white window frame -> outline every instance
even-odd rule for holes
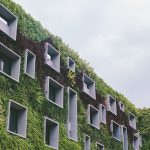
[[[84,92],[94,99],[95,100],[96,99],[96,95],[95,82],[88,76],[86,75],[88,74],[83,73],[83,92]]]
[[[107,95],[106,101],[107,111],[110,111],[112,114],[117,115],[117,104],[116,99],[114,99],[111,95]]]
[[[87,110],[87,118],[88,124],[99,130],[100,128],[100,123],[99,110],[97,109],[93,106],[89,104]],[[92,122],[91,124],[91,111],[95,111],[95,112],[94,116],[95,114],[94,119],[95,119],[93,124]]]
[[[129,112],[128,114],[129,126],[134,129],[136,130],[137,129],[136,124],[136,117],[133,113]],[[131,119],[132,116],[132,121]]]
[[[138,133],[137,134],[133,134],[133,148],[134,150],[139,150],[140,149],[140,141],[139,141],[139,136]],[[135,139],[135,138],[137,138]],[[135,141],[136,140],[136,141]],[[136,143],[135,143],[136,142]]]
[[[67,66],[71,71],[75,72],[75,62],[72,58],[68,57],[67,58]],[[71,64],[71,65],[70,66],[70,64]]]
[[[45,60],[45,64],[49,66],[53,69],[59,73],[60,73],[60,52],[59,52],[53,47],[49,43],[45,43],[45,51],[44,56]],[[52,59],[53,57],[53,61]]]
[[[96,142],[96,150],[99,150],[98,147],[99,145],[101,149],[100,150],[104,150],[104,145],[98,142]]]
[[[11,59],[12,59],[13,63],[12,61],[11,70],[10,72],[12,73],[10,75],[4,72],[3,70],[3,66],[4,64],[2,60],[0,60],[0,73],[1,73],[13,80],[17,82],[19,82],[20,71],[20,67],[21,57],[17,54],[4,45],[0,42],[0,53],[1,53],[7,57]]]
[[[125,110],[125,106],[123,102],[119,101],[118,103],[119,107],[119,108],[123,113]]]
[[[110,129],[112,133],[112,137],[118,141],[121,141],[121,127],[118,123],[113,120],[111,120]],[[117,129],[119,133],[117,134],[119,134],[119,138],[115,137],[114,134],[114,124],[118,126],[116,127],[119,129]]]
[[[90,150],[91,148],[91,140],[90,136],[86,135],[84,135],[84,150]]]
[[[4,34],[6,35],[11,39],[16,41],[17,31],[17,20],[18,20],[16,16],[4,6],[5,5],[0,4],[0,15],[2,19],[0,19],[0,31]]]
[[[123,125],[121,125],[121,134],[123,145],[123,150],[128,150],[128,137],[127,128]]]
[[[107,117],[106,112],[106,106],[102,104],[99,104],[99,108],[100,114],[99,112],[100,116],[100,122],[104,124],[106,124],[106,115]]]
[[[36,55],[32,53],[32,52],[27,49],[25,51],[25,55],[24,68],[24,73],[31,77],[31,78],[35,79],[35,74],[36,60]],[[33,58],[32,59],[30,63],[30,64],[27,63],[29,55]],[[28,66],[29,64],[31,66]],[[27,68],[29,68],[29,72],[28,69]]]
[[[47,117],[44,117],[44,141],[45,145],[56,150],[58,150],[59,146],[59,123]],[[53,132],[49,133],[54,135],[49,135],[54,137],[52,139],[53,140],[51,144],[47,144],[46,141],[46,131],[47,133],[46,125],[47,121],[50,123],[55,124],[55,128]],[[51,140],[51,136],[50,139]]]
[[[7,132],[11,133],[12,134],[22,137],[22,138],[26,138],[27,126],[27,115],[28,111],[27,107],[26,107],[19,103],[15,101],[11,100],[10,99],[8,106],[8,110],[7,125]],[[19,133],[14,132],[10,130],[10,119],[11,115],[9,114],[11,113],[10,109],[13,108],[19,111],[20,110],[22,110],[23,111],[21,115],[20,117],[20,115],[18,116],[19,118],[18,117],[19,121],[17,123],[17,127],[19,131],[17,132]],[[23,129],[20,128],[23,127]]]
[[[68,99],[68,117],[67,126],[67,130],[68,138],[75,141],[78,141],[78,129],[77,114],[77,92],[72,89],[73,88],[67,87]],[[70,93],[74,93],[72,94],[74,95],[71,100],[70,97]]]
[[[52,78],[48,76],[47,75],[45,82],[45,95],[46,99],[57,106],[61,108],[63,108],[63,104],[64,92],[64,86],[62,85]],[[50,83],[52,87],[55,86],[61,89],[58,90],[60,91],[57,91],[57,95],[58,94],[56,98],[56,102],[55,102],[49,98],[49,91]]]

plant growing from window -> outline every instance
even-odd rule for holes
[[[75,73],[71,70],[69,70],[67,76],[70,82],[71,86],[75,86],[75,77],[76,77]]]

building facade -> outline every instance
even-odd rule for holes
[[[136,113],[134,106],[129,107],[127,103],[119,94],[115,92],[93,73],[93,74],[85,67],[83,61],[76,56],[72,50],[63,46],[61,42],[49,34],[48,38],[37,40],[35,35],[35,40],[31,39],[32,33],[31,29],[35,29],[35,33],[38,37],[38,33],[44,30],[37,31],[36,22],[31,19],[33,23],[30,28],[30,21],[23,23],[23,18],[26,14],[23,12],[24,16],[23,17],[19,11],[23,11],[20,7],[8,0],[8,4],[4,2],[0,4],[0,102],[1,118],[0,122],[1,126],[0,131],[0,148],[3,150],[10,149],[17,150],[15,149],[24,150],[33,149],[45,150],[49,149],[70,150],[122,150],[139,150],[142,146],[142,139],[139,131],[136,125],[137,120]],[[29,37],[24,33],[23,28],[27,22],[28,24],[25,30],[29,36]],[[11,4],[16,11],[9,10]],[[25,16],[30,20],[30,16]]]

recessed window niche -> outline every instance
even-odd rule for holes
[[[10,38],[14,40],[16,40],[17,30],[17,17],[10,11],[5,7],[3,6],[5,5],[0,4],[0,31],[5,34]]]
[[[26,138],[27,121],[27,108],[20,104],[12,100],[9,101],[8,114],[7,129],[7,131],[13,134],[20,136],[24,138]]]
[[[75,61],[69,57],[67,57],[67,64],[68,68],[74,72],[75,72]]]
[[[87,110],[87,115],[88,123],[92,126],[98,129],[100,129],[100,123],[99,110],[96,109],[96,108],[89,104]]]
[[[19,82],[20,71],[20,67],[21,57],[17,54],[1,43],[0,44],[0,73],[1,73],[14,80],[15,81]]]
[[[83,91],[94,99],[96,99],[96,93],[95,86],[95,82],[91,79],[84,73],[83,76]]]
[[[116,101],[112,96],[108,95],[106,99],[107,111],[109,111],[115,115],[117,115],[117,108]]]
[[[125,107],[123,103],[124,102],[119,101],[118,104],[119,105],[119,109],[123,112],[125,111]]]
[[[104,145],[100,143],[96,142],[96,150],[104,150]]]
[[[133,149],[135,150],[139,150],[140,149],[140,145],[139,138],[138,134],[134,134],[133,137]]]
[[[100,122],[104,124],[106,124],[106,107],[102,104],[99,105],[100,117]]]
[[[49,118],[45,117],[44,124],[44,141],[46,145],[54,149],[58,149],[59,145],[59,123]]]
[[[24,68],[24,72],[32,78],[35,78],[35,69],[36,57],[32,52],[27,49],[25,51],[25,57]]]
[[[123,150],[128,150],[128,139],[127,128],[125,126],[121,125],[121,130],[122,138],[123,146]]]
[[[49,66],[55,70],[55,71],[60,72],[60,53],[53,47],[48,43],[45,43],[45,52],[44,56],[45,60],[45,64]]]
[[[86,135],[84,137],[84,150],[90,150],[91,148],[90,147],[91,143],[90,136]]]
[[[64,86],[59,83],[53,79],[51,77],[47,76],[45,82],[45,93],[46,99],[50,101],[52,103],[56,105],[61,108],[63,108],[63,100],[64,90]]]
[[[111,121],[110,129],[112,133],[112,137],[117,140],[120,141],[121,141],[121,129],[120,125],[112,120]]]
[[[128,116],[129,122],[130,127],[131,127],[136,130],[136,116],[130,112],[129,112]]]
[[[76,141],[78,141],[78,136],[77,131],[78,133],[77,126],[77,92],[72,89],[68,87],[67,89],[68,93],[68,116],[67,129],[68,137],[73,140]]]

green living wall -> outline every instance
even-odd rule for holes
[[[150,109],[146,108],[142,109],[139,109],[138,112],[138,120],[139,130],[140,130],[143,137],[142,143],[143,141],[143,148],[141,149],[145,150],[149,150],[150,148],[150,125],[149,127],[150,123]]]
[[[5,150],[43,150],[50,149],[49,147],[45,146],[44,141],[43,128],[44,116],[47,116],[59,122],[60,124],[60,133],[59,150],[84,150],[84,134],[90,135],[91,139],[91,149],[94,150],[96,149],[95,142],[99,142],[105,145],[106,150],[122,150],[122,143],[117,141],[113,139],[109,130],[109,124],[111,119],[117,120],[117,122],[122,123],[127,125],[127,121],[126,116],[128,111],[140,116],[138,124],[140,130],[143,134],[143,149],[147,150],[150,149],[148,127],[145,129],[145,123],[149,122],[150,114],[146,113],[143,119],[144,112],[148,112],[148,110],[137,110],[135,107],[126,97],[114,90],[108,85],[99,77],[95,74],[93,68],[90,67],[87,62],[79,58],[79,55],[62,41],[59,37],[53,35],[42,27],[40,23],[36,21],[21,8],[21,7],[10,0],[0,0],[0,2],[16,15],[18,18],[18,31],[17,38],[16,42],[12,41],[8,39],[4,35],[0,34],[0,42],[1,42],[21,56],[21,68],[20,81],[21,82],[17,83],[8,78],[7,79],[4,75],[0,75],[0,149]],[[108,112],[108,125],[101,125],[100,130],[95,129],[87,124],[86,113],[87,106],[89,103],[97,107],[99,103],[104,103],[107,94],[112,95],[116,100],[121,101],[125,104],[126,111],[125,113],[121,113],[116,117],[112,116]],[[26,139],[20,138],[20,137],[9,134],[6,130],[8,107],[8,103],[10,99],[20,103],[28,108],[27,137]],[[78,94],[78,143],[68,139],[66,132],[66,126],[68,110],[67,107],[68,104],[67,99],[67,94],[66,87],[69,86],[76,90]],[[64,101],[64,108],[62,109],[54,105],[45,99],[43,87],[45,78],[48,74],[50,76],[65,86]],[[44,65],[44,60],[43,55],[45,42],[48,42],[54,47],[61,53],[61,70],[60,74],[49,68]],[[81,92],[81,80],[83,71],[85,72],[95,81],[96,85],[96,89],[97,99],[95,103]],[[36,69],[36,78],[35,80],[31,78],[24,74],[24,49],[29,49],[35,54],[37,58]],[[76,64],[76,73],[72,75],[69,74],[66,64],[67,57],[68,55],[75,60]],[[129,133],[129,150],[132,150],[132,134]]]

